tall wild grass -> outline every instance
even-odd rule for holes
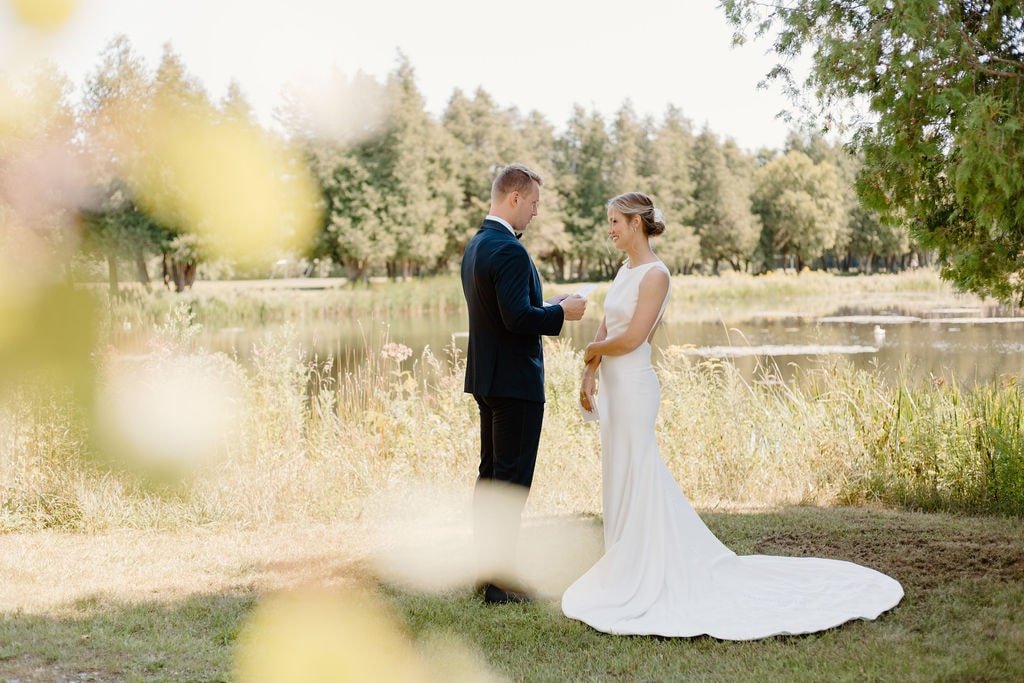
[[[437,277],[398,282],[380,282],[339,284],[326,279],[322,288],[299,289],[284,285],[274,289],[272,280],[257,286],[244,281],[200,282],[191,290],[178,294],[157,286],[146,288],[136,285],[125,286],[119,295],[109,303],[110,317],[115,323],[148,326],[159,325],[177,306],[187,305],[199,323],[219,327],[231,325],[251,326],[272,323],[308,324],[324,320],[336,321],[352,318],[409,316],[451,313],[463,310],[465,305],[460,281],[455,277]],[[105,290],[93,289],[99,296]],[[314,286],[318,280],[309,280]]]
[[[195,289],[178,295],[157,287],[149,289],[129,285],[110,304],[111,320],[118,325],[149,326],[161,323],[177,305],[187,304],[198,322],[212,327],[241,326],[291,322],[300,325],[357,318],[393,319],[402,316],[459,314],[465,311],[460,279],[453,275],[399,282],[388,281],[339,285],[336,281],[324,280],[321,289],[272,288],[273,281],[254,284],[243,281],[198,282]],[[674,276],[668,317],[675,320],[739,318],[767,311],[783,311],[814,315],[834,312],[837,302],[848,301],[877,305],[906,307],[920,301],[929,304],[977,304],[975,297],[958,294],[932,270],[923,269],[904,273],[846,277],[825,273],[772,273],[759,276],[731,273],[718,277],[698,276]],[[597,316],[609,283],[601,283],[590,299],[596,304],[587,315]],[[574,291],[578,285],[547,282],[547,295]],[[308,280],[313,286],[321,281]]]
[[[131,472],[110,467],[92,436],[85,411],[60,392],[29,388],[7,393],[0,416],[0,530],[53,528],[91,530],[118,527],[172,527],[207,523],[258,524],[281,521],[357,518],[375,495],[389,488],[434,483],[471,489],[477,461],[478,427],[475,403],[462,392],[464,361],[455,349],[427,350],[415,358],[400,344],[385,344],[337,381],[323,364],[305,360],[298,344],[286,334],[257,347],[250,365],[196,348],[193,334],[167,329],[150,363],[175,355],[192,357],[197,367],[238,377],[244,411],[234,438],[224,444],[223,453],[171,486],[153,487]],[[840,360],[820,364],[784,384],[765,372],[765,381],[749,383],[729,362],[697,360],[669,346],[658,366],[663,396],[657,431],[661,452],[685,493],[700,507],[755,507],[788,504],[878,503],[919,509],[1024,515],[1024,389],[1014,381],[968,388],[949,383],[893,384]],[[600,447],[597,425],[580,421],[576,405],[581,355],[557,339],[546,346],[548,404],[530,509],[538,513],[601,512]]]

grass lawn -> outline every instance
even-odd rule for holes
[[[907,594],[900,606],[873,622],[856,622],[819,634],[741,643],[721,642],[710,638],[680,639],[606,636],[562,617],[554,600],[522,606],[487,607],[467,590],[431,597],[376,584],[361,561],[367,549],[358,529],[343,524],[252,529],[188,529],[180,531],[123,531],[88,535],[45,532],[0,535],[0,681],[231,681],[233,645],[244,621],[263,593],[299,585],[370,585],[390,603],[416,640],[441,634],[456,637],[480,654],[495,673],[513,680],[593,680],[1024,681],[1024,528],[1018,519],[839,508],[799,507],[767,512],[707,513],[703,516],[718,536],[737,552],[832,557],[863,563],[890,574],[902,582]],[[598,523],[576,524],[583,534],[598,534]]]

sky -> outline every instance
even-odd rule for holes
[[[765,43],[731,47],[731,31],[716,0],[519,0],[505,4],[475,0],[377,0],[355,3],[342,0],[75,0],[75,10],[64,25],[44,32],[26,29],[17,19],[10,0],[0,0],[0,71],[16,70],[45,57],[71,78],[78,93],[85,78],[98,64],[100,51],[117,34],[124,33],[151,68],[157,64],[167,41],[216,101],[223,96],[231,79],[236,79],[263,123],[271,123],[284,83],[313,84],[325,81],[332,66],[349,75],[361,71],[382,80],[395,66],[399,50],[409,58],[430,112],[438,116],[456,88],[470,94],[481,86],[502,106],[540,112],[557,128],[563,127],[576,104],[611,117],[628,98],[637,114],[660,119],[669,103],[678,107],[699,128],[706,124],[716,133],[734,138],[742,148],[781,147],[790,126],[775,115],[789,105],[777,85],[761,91],[756,86],[775,62]]]

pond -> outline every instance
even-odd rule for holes
[[[783,379],[790,379],[799,367],[807,368],[825,358],[839,355],[849,359],[856,367],[878,371],[891,380],[902,366],[911,379],[922,380],[939,377],[967,384],[984,383],[1020,373],[1024,365],[1024,318],[1019,311],[996,306],[920,307],[838,305],[825,315],[772,311],[749,314],[735,322],[666,319],[655,337],[655,347],[678,344],[695,357],[729,358],[748,379],[759,379],[761,368],[776,368]],[[417,354],[428,346],[440,357],[453,344],[464,354],[467,345],[465,313],[399,318],[386,321],[372,319],[323,322],[293,330],[310,358],[336,358],[341,371],[364,358],[367,349],[378,350],[388,341],[403,343]],[[280,325],[254,329],[233,328],[203,329],[202,340],[208,348],[236,353],[245,361],[256,341],[284,331]],[[596,317],[564,326],[562,335],[576,348],[582,348],[593,336],[600,321]]]

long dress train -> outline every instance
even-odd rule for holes
[[[660,457],[654,428],[660,400],[660,385],[651,364],[651,347],[646,341],[629,354],[602,358],[598,399],[602,448],[605,555],[563,593],[563,614],[607,633],[690,637],[705,634],[725,640],[750,640],[780,634],[808,633],[830,628],[853,619],[873,619],[900,602],[904,592],[898,581],[873,569],[839,560],[766,556],[737,556],[716,538],[696,513]],[[622,266],[605,300],[605,317],[609,338],[622,333],[636,308],[640,281],[650,268],[667,268],[659,261],[632,267]]]

